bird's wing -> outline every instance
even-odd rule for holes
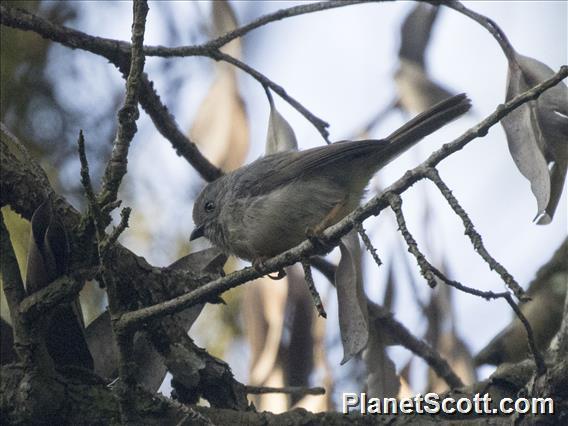
[[[298,152],[286,152],[274,154],[257,160],[239,171],[241,174],[238,180],[237,190],[252,196],[261,195],[274,190],[289,182],[309,178],[313,176],[332,179],[336,184],[348,183],[353,177],[353,173],[358,171],[368,179],[376,167],[365,165],[367,158],[371,155],[376,156],[378,152],[388,147],[388,142],[381,140],[363,140],[361,141],[343,141],[334,143],[330,145],[314,148]],[[366,161],[356,161],[362,159]]]

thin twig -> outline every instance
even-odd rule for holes
[[[256,386],[252,386],[248,385],[244,388],[247,394],[259,394],[278,393],[282,393],[294,395],[298,396],[309,395],[323,395],[326,393],[324,387],[310,387],[296,386],[276,387]]]
[[[139,89],[145,62],[143,45],[148,7],[146,0],[135,0],[133,4],[132,43],[130,69],[126,82],[126,91],[124,104],[118,113],[118,128],[111,156],[108,162],[103,179],[103,186],[96,202],[103,206],[117,202],[118,190],[127,169],[127,159],[130,144],[137,130],[136,122],[139,116],[138,103]],[[102,240],[98,237],[99,260],[101,268],[101,277],[107,291],[114,335],[118,350],[118,370],[120,381],[116,388],[120,409],[122,423],[126,425],[139,423],[139,416],[134,406],[134,400],[136,381],[136,367],[134,357],[134,330],[116,327],[117,319],[124,311],[125,301],[120,298],[116,280],[111,271],[106,268],[107,256],[114,246],[119,235],[127,227],[130,208],[125,208],[121,213],[121,221],[110,236]],[[112,220],[108,214],[103,224],[99,225],[105,227]]]
[[[329,124],[312,113],[299,102],[286,93],[285,89],[283,88],[249,65],[219,50],[213,50],[208,56],[214,59],[224,61],[231,64],[245,72],[255,79],[265,87],[269,87],[283,99],[287,102],[308,120],[319,132],[327,143],[330,144],[328,130]]]
[[[448,0],[443,2],[437,1],[431,1],[430,3],[437,5],[441,4],[442,5],[453,9],[477,22],[490,32],[499,44],[508,60],[516,63],[515,56],[515,51],[505,34],[497,24],[492,20],[469,9],[457,0]]]
[[[140,83],[145,61],[143,42],[144,41],[145,23],[148,8],[145,1],[135,1],[134,6],[134,20],[132,26],[132,37],[130,69],[126,82],[126,93],[124,103],[118,114],[118,128],[111,155],[105,170],[103,180],[103,186],[99,195],[100,204],[104,205],[116,201],[119,187],[127,170],[127,158],[130,144],[137,130],[136,122],[139,117],[138,103]]]
[[[354,227],[357,231],[361,237],[364,244],[366,248],[370,253],[378,267],[382,266],[382,262],[378,255],[377,251],[371,242],[361,222],[354,222]]]
[[[113,246],[117,241],[119,237],[125,230],[128,226],[128,223],[131,212],[131,207],[127,207],[121,210],[121,220],[118,226],[113,229],[106,242],[107,246]]]
[[[483,243],[481,235],[477,232],[469,217],[450,190],[440,177],[436,168],[429,168],[426,172],[425,176],[435,184],[446,199],[448,203],[453,210],[461,219],[464,225],[465,233],[469,238],[475,250],[488,265],[491,270],[495,270],[499,275],[503,281],[513,292],[518,299],[522,300],[526,299],[524,291],[511,274],[498,262],[489,254]]]
[[[537,375],[541,376],[546,373],[547,368],[542,355],[539,350],[535,342],[534,334],[531,326],[527,319],[522,312],[517,304],[509,293],[506,293],[503,297],[511,307],[521,322],[522,322],[527,334],[527,338],[530,350],[535,362]]]
[[[435,276],[432,271],[432,267],[418,248],[417,244],[412,235],[407,229],[405,220],[402,211],[402,202],[400,197],[398,194],[388,193],[386,195],[391,208],[395,214],[396,219],[398,224],[398,228],[407,244],[408,250],[415,258],[420,269],[421,274],[426,280],[429,286],[432,288],[436,287],[437,283]]]
[[[315,286],[312,275],[309,260],[305,259],[302,259],[302,266],[304,271],[305,279],[311,297],[320,317],[327,318],[327,314],[326,313],[318,291]]]
[[[383,307],[372,302],[368,301],[368,309],[371,320],[376,323],[374,327],[381,327],[398,343],[416,355],[422,358],[432,369],[435,373],[447,383],[449,387],[453,389],[463,387],[463,383],[445,359],[427,342],[416,337],[388,311]]]
[[[85,192],[87,198],[89,209],[86,214],[87,220],[92,220],[94,224],[97,237],[97,240],[101,240],[104,234],[105,229],[103,217],[99,204],[97,201],[90,177],[90,174],[88,160],[86,155],[84,135],[82,130],[80,130],[78,141],[78,150],[81,167],[80,174],[81,178],[80,180]]]
[[[198,47],[207,49],[212,48],[218,49],[233,40],[240,37],[253,30],[269,23],[296,16],[341,7],[370,2],[367,0],[334,0],[330,1],[305,4],[295,6],[285,9],[281,9],[274,13],[265,15],[247,24],[229,32],[200,46],[191,46],[186,49]]]

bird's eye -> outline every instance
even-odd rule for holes
[[[213,202],[211,201],[207,201],[204,205],[204,207],[205,211],[209,213],[213,211],[215,208],[215,206]]]

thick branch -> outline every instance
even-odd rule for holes
[[[70,275],[65,275],[57,279],[42,289],[35,292],[23,300],[19,307],[19,313],[25,321],[37,321],[39,316],[48,312],[58,305],[65,302],[71,302],[76,298],[83,287],[86,279],[94,277],[94,271],[87,271]]]

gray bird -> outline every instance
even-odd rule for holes
[[[204,236],[223,251],[254,263],[276,255],[293,247],[305,240],[308,234],[316,235],[337,222],[358,207],[365,188],[375,172],[422,139],[468,111],[472,105],[465,94],[460,94],[439,103],[414,118],[383,140],[344,141],[302,151],[287,151],[266,156],[223,176],[207,185],[197,198],[193,210],[193,217],[196,227],[191,234],[190,240]]]

